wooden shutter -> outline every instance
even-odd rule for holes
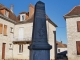
[[[4,25],[4,35],[7,35],[7,25]]]
[[[80,32],[80,21],[77,21],[77,31]]]
[[[80,55],[80,41],[77,41],[76,43],[77,51],[77,55]]]
[[[2,34],[2,32],[3,24],[0,24],[0,34]]]

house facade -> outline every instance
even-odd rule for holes
[[[56,44],[57,42],[57,53],[61,53],[62,52],[67,51],[67,45],[62,43],[62,41],[60,42],[57,41]]]
[[[66,21],[67,35],[68,42],[67,46],[68,50],[68,60],[80,60],[80,6],[75,6],[71,11],[64,16],[64,17]]]
[[[25,60],[29,59],[29,55],[30,51],[29,52],[28,46],[30,45],[32,38],[33,21],[34,19],[34,7],[31,3],[29,7],[29,12],[22,12],[17,16],[15,15],[12,9],[13,9],[13,7],[12,5],[10,9],[9,9],[3,5],[1,3],[0,6],[0,59],[25,59]],[[56,29],[57,25],[53,22],[52,22],[48,16],[46,14],[46,21],[47,29],[48,41],[51,46],[52,44],[52,48],[50,52],[50,59],[55,59],[56,53],[55,54],[56,48],[55,50],[56,44]]]

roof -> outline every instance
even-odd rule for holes
[[[34,18],[34,14],[25,21],[18,22],[19,23],[17,24],[28,23],[33,22]],[[53,22],[52,22],[50,18],[46,15],[46,20],[48,20],[53,26],[57,27],[57,25]],[[20,20],[20,16],[18,16],[17,19],[19,21]]]
[[[5,9],[9,11],[9,18],[15,21],[17,20],[15,19],[17,19],[15,14],[14,13],[9,10],[11,9],[9,9],[3,5],[1,3],[0,6],[0,10],[3,9]],[[1,11],[0,14],[2,14]]]
[[[19,14],[25,14],[29,15],[29,12],[22,12]]]
[[[80,6],[75,6],[73,9],[66,14],[65,15],[64,17],[73,16],[75,16],[80,15]]]
[[[58,49],[59,48],[67,48],[67,45],[60,42],[56,41]]]
[[[53,25],[56,27],[59,27],[53,22],[52,21],[46,14],[46,20],[47,20]]]
[[[34,19],[34,15],[33,15],[26,20],[24,21],[19,21],[20,17],[19,19],[20,14],[18,17],[17,21],[18,20],[17,24],[23,24],[28,23],[32,23]]]
[[[29,16],[29,12],[22,12],[17,16],[12,12],[11,11],[11,10],[4,6],[5,5],[0,4],[0,9],[5,9],[9,11],[9,18],[17,22],[17,24],[27,23],[32,22],[33,22],[34,18],[34,14],[25,21],[20,21],[20,14],[27,14],[25,15]],[[47,20],[53,25],[56,27],[58,26],[53,22],[52,22],[50,18],[46,15],[46,20]],[[31,7],[35,7],[31,4],[30,5]],[[2,14],[1,11],[0,14]]]

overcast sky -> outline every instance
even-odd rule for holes
[[[64,18],[62,17],[67,13],[75,6],[76,6],[80,5],[80,0],[40,0],[43,1],[45,3],[46,11],[46,13],[53,22],[58,26],[56,32],[56,39],[59,41],[63,41],[63,43],[67,43],[67,39],[66,32],[67,34],[66,29],[66,22]],[[0,3],[6,6],[6,7],[10,8],[10,5],[13,4],[14,6],[14,12],[16,15],[17,17],[19,13],[24,11],[28,12],[29,10],[29,5],[30,3],[34,5],[35,5],[37,1],[40,1],[38,0],[0,0]]]

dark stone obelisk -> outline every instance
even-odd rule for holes
[[[32,43],[31,44],[28,48],[30,49],[30,60],[50,60],[50,49],[53,47],[49,45],[48,42],[47,34],[46,21],[45,7],[45,4],[43,2],[39,1],[38,1],[35,6],[34,18],[33,27],[32,39]]]

